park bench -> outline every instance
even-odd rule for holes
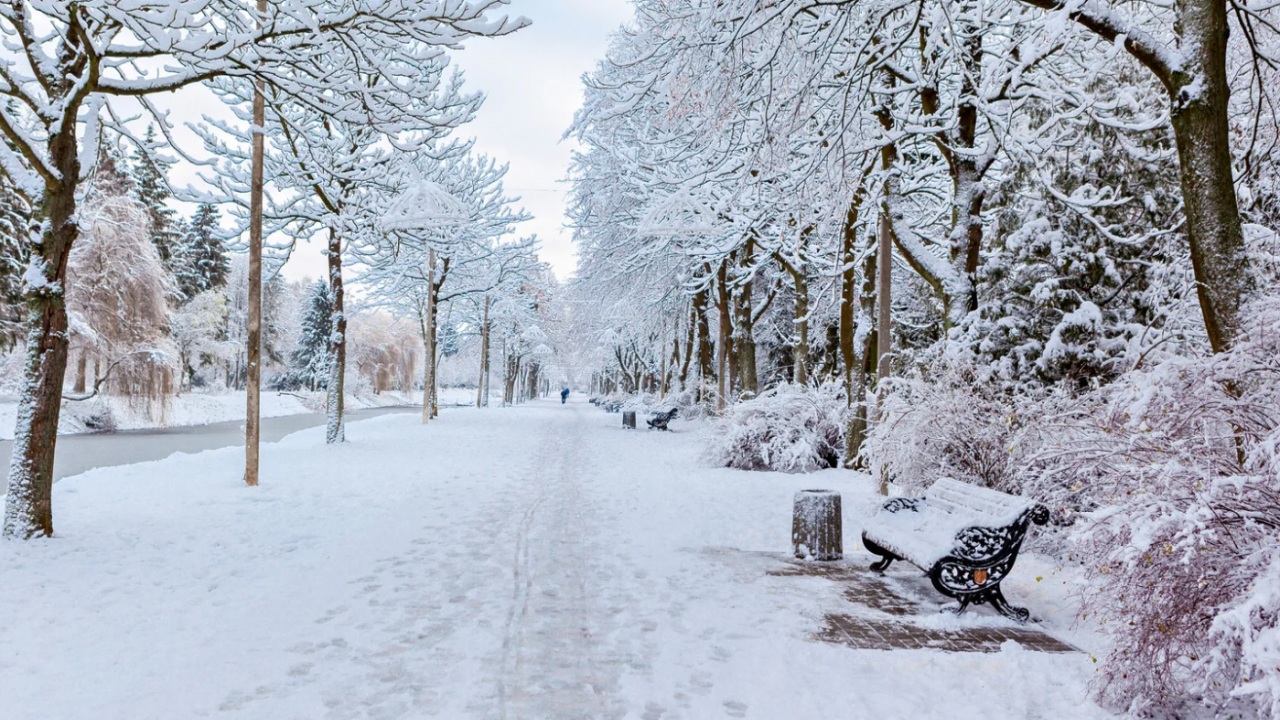
[[[944,478],[937,480],[921,498],[894,498],[885,502],[881,510],[866,523],[862,536],[864,547],[882,558],[870,567],[882,574],[894,560],[905,560],[924,570],[938,592],[959,601],[955,613],[961,613],[971,604],[988,603],[1003,615],[1018,622],[1025,622],[1029,616],[1027,609],[1010,606],[1000,590],[1000,583],[1011,570],[1030,524],[1045,525],[1050,515],[1045,506],[1026,499]]]
[[[597,397],[593,397],[588,401],[592,404],[610,413],[617,412],[621,409],[622,402],[616,399],[612,400],[607,398]]]
[[[647,421],[650,429],[669,430],[668,426],[670,421],[675,418],[678,413],[678,408],[672,408],[670,411],[657,413],[653,418]]]

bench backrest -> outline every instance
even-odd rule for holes
[[[976,524],[998,527],[1009,525],[1017,521],[1022,514],[1035,504],[1023,498],[957,481],[949,478],[943,478],[936,481],[926,492],[927,504],[930,510],[947,512],[956,515],[973,518]]]

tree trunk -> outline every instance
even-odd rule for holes
[[[889,375],[889,361],[888,356],[891,351],[891,283],[892,245],[888,215],[882,214],[879,223],[878,279],[877,284],[878,297],[877,302],[878,321],[877,340],[877,393],[882,403],[886,391],[882,383]],[[887,497],[889,489],[887,476],[880,477],[880,494]]]
[[[718,368],[718,410],[723,411],[729,395],[734,393],[737,383],[737,373],[734,362],[730,362],[730,358],[737,359],[733,348],[731,294],[728,287],[728,260],[719,267],[717,284],[716,305],[719,319]]]
[[[846,434],[844,461],[845,467],[852,467],[859,452],[865,435],[865,415],[859,417],[857,404],[862,400],[860,389],[854,386],[857,372],[855,305],[858,299],[857,286],[857,266],[855,261],[857,225],[860,212],[860,194],[851,202],[847,211],[841,241],[839,259],[841,271],[840,276],[839,348],[843,367],[843,377],[847,405],[853,412]]]
[[[79,354],[76,369],[76,373],[73,391],[78,394],[84,394],[86,391],[87,369],[87,350],[82,349]]]
[[[346,344],[345,339],[347,325],[344,309],[344,291],[342,274],[341,239],[332,228],[329,233],[328,258],[331,300],[331,331],[328,349],[330,360],[327,400],[327,418],[326,443],[333,444],[345,441],[344,409]]]
[[[723,278],[724,274],[722,265],[720,272],[721,281],[718,285],[718,293],[719,301],[715,303],[718,311],[718,330],[716,346],[716,406],[718,412],[723,412],[725,405],[725,397],[728,390],[726,386],[726,347],[729,341],[729,325],[727,309],[724,302]]]
[[[1180,65],[1167,65],[1165,49],[1149,38],[1127,37],[1109,14],[1093,14],[1087,9],[1075,12],[1070,18],[1109,41],[1119,42],[1163,83],[1171,100],[1171,117],[1180,163],[1180,176],[1188,241],[1204,323],[1212,349],[1217,353],[1231,348],[1243,333],[1242,308],[1255,286],[1249,270],[1232,173],[1229,128],[1230,85],[1227,76],[1227,47],[1229,28],[1226,3],[1216,0],[1186,0],[1175,4],[1178,15],[1174,24]],[[1061,10],[1061,0],[1021,0],[1026,4],[1051,10]]]
[[[696,312],[696,305],[690,302],[689,322],[688,331],[684,351],[684,356],[680,366],[680,372],[679,379],[682,392],[688,386],[688,379],[689,371],[697,342],[697,332],[698,318]]]
[[[852,385],[854,412],[846,439],[845,466],[851,468],[860,467],[859,458],[868,427],[867,387],[872,373],[877,370],[878,331],[872,321],[877,311],[876,304],[877,246],[879,239],[877,235],[869,235],[870,243],[864,255],[861,290],[856,293],[860,308],[855,334],[853,350],[857,364]]]
[[[669,356],[666,350],[665,341],[665,337],[662,337],[662,344],[660,348],[661,358],[660,374],[657,382],[658,388],[658,392],[660,399],[664,399],[667,393],[667,377]]]
[[[793,350],[794,364],[794,382],[798,385],[804,386],[808,384],[809,341],[809,293],[807,273],[806,268],[802,265],[794,270],[793,276],[795,291],[795,312],[796,342]]]
[[[710,297],[710,290],[705,288],[694,295],[693,310],[697,331],[697,348],[699,379],[697,398],[698,402],[705,402],[715,376],[713,353],[713,341],[710,334],[708,314]],[[710,270],[704,266],[704,275]]]
[[[491,328],[489,324],[486,324],[484,338],[483,375],[483,406],[488,407],[490,403],[491,387]]]
[[[42,210],[45,218],[40,243],[30,261],[45,281],[40,287],[24,283],[24,297],[27,313],[27,347],[11,457],[3,530],[4,537],[27,539],[38,535],[49,536],[53,533],[51,498],[56,440],[68,354],[68,323],[64,292],[69,252],[79,233],[76,221],[76,184],[80,169],[77,153],[76,129],[73,125],[49,139],[49,155],[63,179],[59,184],[47,186]]]
[[[435,250],[429,250],[426,265],[426,317],[422,322],[423,327],[422,332],[426,347],[426,367],[422,376],[422,424],[427,425],[431,420],[431,396],[434,392],[435,382]]]
[[[507,346],[507,339],[504,335],[502,342],[503,391],[503,407],[508,406],[510,402],[509,381],[510,370],[511,364]]]
[[[489,343],[489,318],[490,298],[486,295],[484,303],[483,321],[481,326],[480,337],[481,353],[477,397],[477,409],[482,408],[487,397],[486,388],[486,379],[488,367]]]
[[[439,288],[435,287],[433,291],[431,321],[429,328],[431,335],[432,357],[431,369],[432,369],[430,404],[431,417],[436,418],[439,414],[438,370],[440,363],[440,354],[438,336],[438,322],[439,314],[438,310],[439,294]]]
[[[882,214],[879,222],[878,237],[878,253],[877,310],[878,318],[877,341],[877,380],[883,380],[889,376],[888,356],[891,351],[891,329],[892,249],[891,234],[888,217]]]
[[[1228,27],[1226,3],[1213,0],[1188,0],[1178,4],[1182,9],[1182,42],[1188,51],[1188,66],[1173,74],[1169,88],[1172,98],[1172,120],[1180,162],[1180,173],[1190,250],[1205,327],[1214,353],[1231,348],[1242,334],[1241,308],[1254,288],[1249,270],[1232,173],[1232,157],[1229,136],[1229,110],[1230,88],[1226,71]]]
[[[740,284],[735,295],[735,314],[734,341],[739,378],[742,392],[754,395],[758,393],[758,383],[756,361],[756,345],[754,341],[753,292],[753,281],[748,279]],[[741,266],[749,273],[754,243],[748,241]]]

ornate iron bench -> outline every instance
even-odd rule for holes
[[[669,430],[668,426],[670,421],[675,418],[678,413],[678,408],[673,408],[667,412],[660,412],[647,422],[650,429]]]
[[[988,603],[1001,614],[1018,622],[1024,622],[1030,617],[1027,609],[1010,606],[1000,590],[1000,583],[1011,570],[1031,522],[1044,526],[1050,515],[1045,506],[1026,499],[944,478],[935,482],[922,498],[892,498],[866,524],[862,536],[864,547],[882,558],[870,567],[882,574],[894,560],[905,560],[924,570],[939,593],[960,601],[955,613],[961,613],[971,604]]]

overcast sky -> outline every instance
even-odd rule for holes
[[[534,24],[513,35],[495,39],[474,40],[454,55],[455,61],[466,73],[466,87],[485,92],[488,97],[476,121],[460,129],[459,136],[477,138],[477,150],[511,165],[505,186],[536,219],[517,228],[521,235],[537,234],[542,242],[541,259],[551,263],[562,280],[574,271],[575,259],[569,231],[564,228],[565,177],[573,143],[559,141],[582,102],[582,74],[592,69],[604,55],[609,34],[632,16],[628,0],[511,0],[509,14],[527,16]],[[298,248],[284,270],[286,278],[323,277],[325,264],[319,243],[311,243]]]

